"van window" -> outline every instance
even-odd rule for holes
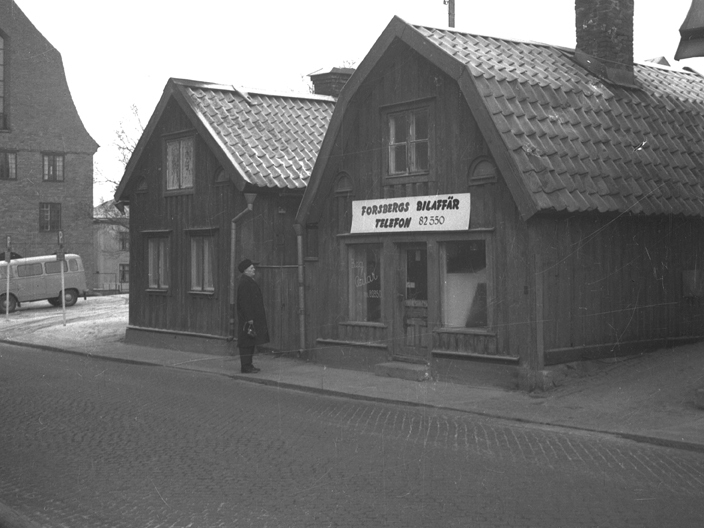
[[[68,262],[69,268],[72,271],[78,271],[78,264],[77,260],[73,259],[70,259]]]
[[[18,277],[25,277],[41,275],[43,274],[43,269],[41,263],[35,263],[33,264],[17,265],[17,271]]]
[[[0,268],[0,278],[2,279],[6,279],[7,277],[7,266],[3,266],[1,267]],[[12,273],[10,275],[12,278]]]
[[[47,274],[56,274],[61,272],[61,261],[50,261],[45,263],[45,269]],[[65,260],[63,263],[64,271],[67,271],[67,266]]]

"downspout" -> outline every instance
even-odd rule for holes
[[[245,193],[244,195],[247,202],[247,208],[235,216],[231,221],[231,236],[230,267],[230,285],[229,292],[230,314],[229,324],[230,330],[230,339],[233,340],[237,337],[235,329],[235,307],[236,261],[236,242],[237,238],[236,229],[236,223],[248,213],[253,212],[253,204],[256,197],[255,193]]]
[[[303,243],[302,228],[300,224],[294,224],[294,228],[297,238],[297,257],[298,277],[299,299],[299,355],[302,354],[306,347],[305,328],[306,324],[305,313],[305,300],[303,256]]]

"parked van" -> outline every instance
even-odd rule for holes
[[[54,306],[62,306],[61,291],[61,264],[64,269],[64,297],[66,306],[73,306],[81,294],[85,299],[87,292],[85,273],[81,258],[78,254],[66,254],[64,262],[58,261],[56,255],[51,255],[14,259],[9,262],[10,281],[9,312],[13,312],[23,302],[46,300]],[[6,313],[7,277],[8,263],[3,260],[0,264],[0,313]]]

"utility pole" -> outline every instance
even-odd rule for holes
[[[455,0],[443,0],[444,4],[448,5],[448,24],[450,28],[454,28],[455,26]]]

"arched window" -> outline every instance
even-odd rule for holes
[[[469,169],[468,186],[492,183],[496,183],[497,180],[498,170],[495,163],[490,158],[482,157],[473,162]]]
[[[349,232],[351,227],[352,203],[354,196],[354,185],[351,176],[345,172],[341,172],[337,177],[334,188],[334,205],[337,223],[337,233],[344,233]]]

